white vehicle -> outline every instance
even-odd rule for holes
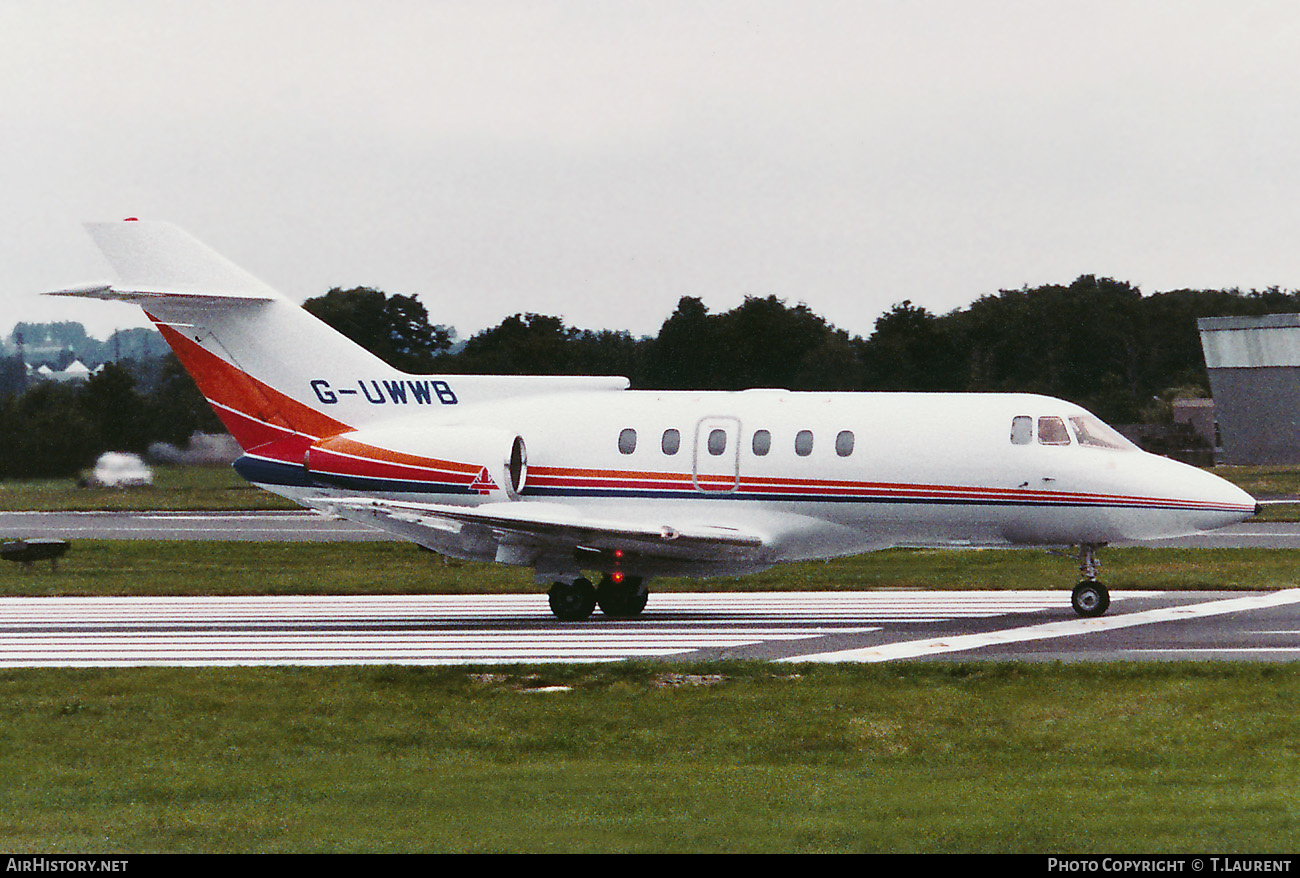
[[[52,293],[132,302],[144,307],[244,452],[234,466],[249,481],[318,511],[361,522],[452,557],[532,566],[560,620],[586,620],[597,606],[610,618],[635,617],[645,606],[650,577],[740,575],[789,561],[832,558],[892,547],[1076,546],[1083,580],[1073,591],[1072,607],[1086,617],[1106,612],[1110,594],[1097,579],[1096,549],[1112,541],[1181,537],[1239,522],[1258,512],[1250,495],[1211,473],[1141,451],[1078,405],[1038,395],[791,392],[761,389],[732,392],[629,391],[627,378],[416,375],[397,371],[171,224],[131,221],[87,226],[120,278],[118,283]]]
[[[109,487],[134,487],[153,484],[153,472],[138,455],[124,452],[105,452],[97,459],[91,478],[94,484]]]

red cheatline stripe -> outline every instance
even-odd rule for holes
[[[770,477],[741,478],[738,493],[754,493],[800,495],[816,494],[829,497],[861,496],[866,500],[874,498],[931,500],[1025,502],[1071,504],[1085,503],[1124,506],[1158,506],[1213,510],[1250,510],[1250,506],[1171,498],[995,488],[895,483],[858,482]],[[529,484],[536,487],[584,489],[672,491],[691,488],[694,484],[690,474],[643,472],[550,467],[530,468]],[[735,482],[734,476],[701,475],[697,481],[713,485],[729,485]]]

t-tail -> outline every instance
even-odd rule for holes
[[[166,222],[133,220],[87,224],[88,231],[117,274],[118,282],[63,290],[48,294],[123,301],[140,305],[165,338],[210,405],[245,452],[240,471],[257,482],[257,467],[301,466],[308,449],[323,440],[420,412],[434,415],[434,420],[456,420],[466,407],[488,400],[538,393],[625,389],[628,381],[622,377],[417,375],[395,369],[179,228]]]

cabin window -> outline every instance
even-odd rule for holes
[[[813,433],[809,430],[802,430],[797,433],[795,440],[795,451],[798,456],[807,456],[811,454],[813,447]]]
[[[855,441],[853,432],[845,430],[838,433],[835,444],[835,449],[838,456],[846,457],[852,454]]]
[[[1045,445],[1069,445],[1071,440],[1063,420],[1058,417],[1039,417],[1038,422],[1039,443]]]
[[[1026,445],[1032,443],[1032,418],[1028,416],[1015,416],[1012,421],[1010,439],[1012,444],[1019,445]]]
[[[707,449],[709,454],[715,456],[722,455],[726,449],[727,437],[726,431],[721,429],[714,429],[710,431],[707,440]]]
[[[676,429],[669,429],[664,431],[661,442],[662,452],[667,455],[674,455],[679,452],[680,444],[680,432]]]
[[[765,430],[759,430],[754,433],[752,440],[752,448],[755,456],[765,456],[770,452],[771,444],[771,435],[769,431]]]
[[[622,454],[629,455],[635,451],[637,442],[637,434],[634,429],[628,428],[620,432],[618,440],[618,449]]]

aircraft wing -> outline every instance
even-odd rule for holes
[[[606,519],[588,516],[569,506],[540,502],[500,502],[471,507],[355,497],[306,500],[318,511],[372,526],[449,554],[482,556],[487,549],[495,551],[499,559],[504,546],[506,552],[534,550],[571,553],[578,550],[621,551],[651,558],[700,561],[761,562],[768,545],[763,535],[725,526],[683,522]]]

